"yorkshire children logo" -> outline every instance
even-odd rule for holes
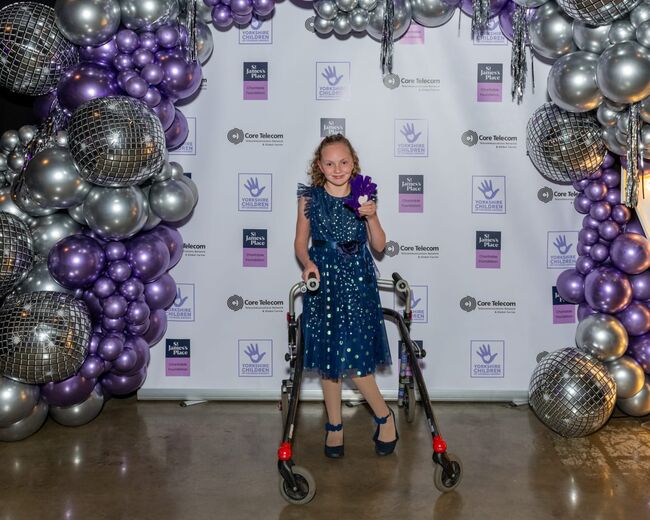
[[[504,378],[504,370],[505,340],[470,340],[470,378]]]
[[[476,257],[475,268],[490,268],[497,269],[501,267],[501,248],[502,244],[500,231],[476,231]]]
[[[178,376],[189,377],[191,364],[190,353],[190,339],[175,339],[167,338],[165,350],[165,375],[168,377]]]
[[[547,234],[547,269],[567,269],[573,267],[577,259],[577,253],[576,251],[578,239],[578,231],[549,231]]]
[[[556,286],[552,286],[553,324],[572,324],[576,322],[576,306],[565,300],[560,296]]]
[[[474,214],[506,214],[506,176],[472,176],[472,208],[471,212]]]
[[[428,285],[411,285],[411,300],[412,322],[415,323],[428,323]],[[395,294],[394,297],[394,308],[404,308],[404,303],[401,298],[402,297]]]
[[[346,127],[346,118],[320,118],[320,137],[323,138],[332,135],[338,134],[345,135]]]
[[[187,322],[195,322],[195,284],[176,282],[176,296],[170,308],[166,312],[168,321]]]
[[[350,62],[316,62],[316,100],[336,100],[349,99],[350,95],[350,80],[351,66]]]
[[[243,62],[243,100],[268,100],[268,77],[269,71],[268,62]]]
[[[253,16],[250,23],[247,27],[240,27],[239,32],[239,44],[244,45],[268,45],[273,43],[273,23],[272,19],[261,20]]]
[[[238,178],[239,183],[238,202],[238,211],[264,212],[268,212],[272,211],[272,173],[239,173]]]
[[[174,150],[169,152],[169,155],[197,155],[197,117],[186,117],[187,121],[188,129],[188,136],[184,143],[178,148]]]
[[[267,229],[243,229],[243,267],[267,267],[267,248],[268,244],[267,235]]]
[[[479,35],[476,35],[473,40],[473,45],[507,45],[508,41],[501,30],[499,23],[499,16],[494,16],[488,19],[486,30]]]
[[[502,102],[503,67],[503,63],[479,63],[477,66],[477,102]]]
[[[424,191],[424,175],[399,175],[399,213],[423,213]]]
[[[394,157],[428,157],[428,121],[423,119],[395,119],[394,124]]]
[[[239,377],[271,377],[273,374],[273,341],[269,339],[240,339],[238,342],[238,355]]]

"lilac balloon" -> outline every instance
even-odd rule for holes
[[[198,61],[190,64],[190,73],[191,79],[189,85],[183,90],[178,92],[178,99],[183,100],[191,97],[196,94],[199,90],[201,86],[203,77],[202,72],[202,66]]]
[[[175,117],[173,122],[169,128],[165,132],[166,146],[169,151],[174,150],[180,147],[186,140],[189,134],[189,128],[187,120],[181,110],[175,109]]]
[[[253,16],[252,12],[244,15],[237,15],[239,14],[232,13],[232,17],[235,24],[242,26],[248,25],[251,21]]]
[[[214,7],[220,3],[226,3],[221,0],[203,0],[203,1],[205,5]]]
[[[642,226],[637,216],[633,214],[633,216],[625,226],[625,233],[635,233],[640,235],[644,237],[646,236]]]
[[[138,360],[138,355],[133,349],[129,348],[125,348],[118,358],[113,362],[113,370],[117,372],[121,372],[123,373],[132,371]]]
[[[128,305],[128,301],[122,296],[117,294],[108,297],[103,300],[103,306],[104,316],[110,319],[117,319],[122,317],[125,315]]]
[[[175,26],[171,25],[165,25],[157,29],[156,34],[156,39],[159,46],[163,48],[170,49],[174,47],[180,43],[180,35],[178,30]]]
[[[617,205],[621,203],[621,194],[620,189],[616,188],[612,188],[608,190],[608,191],[605,198],[605,201],[609,203],[613,206]]]
[[[236,15],[242,16],[247,15],[252,13],[253,7],[253,0],[232,0],[230,6],[231,12],[233,13],[233,17]]]
[[[167,271],[169,266],[170,254],[165,242],[156,236],[151,234],[145,234],[134,238],[127,243],[127,259],[132,268],[133,275],[138,277],[144,282],[152,281],[158,278]]]
[[[583,194],[579,194],[574,200],[574,207],[577,212],[582,214],[586,214],[590,212],[591,207],[593,203],[587,196]]]
[[[125,337],[121,334],[109,334],[100,341],[98,349],[98,354],[103,360],[112,361],[116,359],[120,355],[124,348],[125,344]]]
[[[97,352],[99,344],[103,336],[99,335],[101,334],[94,333],[91,337],[89,344],[89,348],[88,349],[89,355],[95,355]]]
[[[105,263],[105,257],[102,247],[92,238],[82,235],[71,235],[59,241],[50,251],[48,259],[48,268],[54,279],[61,285],[70,289],[83,288],[93,283],[104,269]]]
[[[575,190],[579,192],[583,192],[589,184],[591,182],[587,179],[582,179],[579,181],[575,181],[571,184]]]
[[[103,376],[101,380],[102,388],[111,395],[126,395],[134,392],[141,387],[146,378],[146,369],[143,369],[134,375],[129,376],[125,375],[117,374],[111,372]]]
[[[646,374],[650,374],[650,333],[645,335],[632,338],[631,337],[628,349],[626,353],[635,359],[641,366]]]
[[[629,276],[629,280],[632,287],[633,298],[637,300],[650,300],[650,271],[645,271],[637,275]]]
[[[255,15],[260,17],[264,17],[270,15],[274,8],[275,4],[274,0],[253,0],[253,10]]]
[[[650,331],[650,309],[644,304],[633,300],[628,307],[620,313],[616,314],[616,318],[621,322],[630,336],[640,336]]]
[[[174,120],[175,116],[175,108],[173,102],[163,95],[161,102],[157,106],[152,109],[156,116],[160,119],[163,129],[166,130],[171,126]]]
[[[72,112],[81,105],[90,100],[110,96],[118,93],[117,85],[115,75],[108,67],[99,64],[87,63],[80,63],[64,74],[63,78],[59,82],[57,88],[57,93],[59,104],[64,108]]]
[[[602,170],[598,170],[588,177],[589,180],[596,180],[601,178],[602,176]]]
[[[119,71],[133,70],[134,66],[133,61],[131,55],[122,53],[120,53],[113,59],[112,63],[115,68]]]
[[[132,268],[126,260],[118,260],[110,263],[108,267],[107,273],[110,278],[116,282],[123,282],[130,278],[132,273]]]
[[[125,330],[126,325],[126,321],[122,318],[112,319],[113,318],[104,317],[102,320],[102,327],[106,330],[110,332],[120,333]]]
[[[140,48],[142,48],[150,51],[153,53],[157,52],[159,47],[157,41],[155,33],[151,32],[144,32],[139,35],[140,41]]]
[[[149,86],[145,80],[140,77],[136,75],[125,82],[125,90],[129,96],[134,98],[139,99],[143,98],[147,93]]]
[[[586,215],[583,219],[582,224],[584,228],[598,229],[601,223],[601,222],[595,219],[589,215]]]
[[[116,260],[120,260],[126,257],[127,250],[125,244],[121,242],[117,241],[113,241],[108,243],[104,246],[104,249],[107,260],[111,261]]]
[[[130,324],[134,325],[138,325],[142,324],[149,319],[150,314],[150,310],[147,304],[143,302],[134,301],[129,304],[125,316],[126,321]]]
[[[589,228],[585,228],[580,231],[578,235],[578,240],[586,245],[592,245],[598,242],[599,238],[599,234],[597,230]]]
[[[171,306],[175,299],[177,290],[175,280],[167,273],[154,281],[145,285],[145,295],[146,301],[151,310],[166,309]]]
[[[598,232],[602,238],[608,241],[614,240],[622,231],[620,226],[615,221],[611,220],[606,220],[600,224],[598,228]]]
[[[632,233],[624,233],[614,240],[610,249],[610,256],[613,264],[622,271],[628,274],[638,274],[646,270],[650,267],[650,242],[644,237],[640,235]]]
[[[597,220],[602,221],[606,220],[611,214],[611,206],[608,202],[602,201],[594,202],[591,207],[589,213],[591,216]]]
[[[130,302],[137,300],[140,296],[144,294],[144,286],[143,282],[136,278],[131,277],[120,285],[119,290],[120,294],[126,298]]]
[[[128,333],[137,336],[141,336],[146,333],[150,325],[148,318],[141,324],[131,324],[127,325],[127,329]]]
[[[589,251],[590,256],[597,262],[601,263],[608,259],[609,253],[609,248],[605,245],[601,243],[598,243],[593,245]]]
[[[104,362],[99,356],[93,355],[89,355],[84,361],[79,371],[79,374],[86,378],[90,379],[99,377],[103,373],[104,369]]]
[[[148,367],[150,360],[150,349],[146,340],[140,336],[128,336],[125,345],[126,347],[131,349],[137,354],[138,358],[135,365],[132,370],[131,374],[144,368]]]
[[[148,331],[143,335],[143,339],[151,346],[153,346],[157,343],[164,337],[167,327],[167,315],[165,309],[159,309],[152,312],[149,319],[150,323]]]
[[[591,248],[593,246],[589,246],[582,243],[578,242],[576,249],[577,253],[582,256],[590,254]]]
[[[506,4],[508,0],[490,0],[490,5],[489,16],[490,18],[496,15],[503,9]],[[471,16],[473,13],[473,0],[462,0],[460,6],[461,10],[466,14]]]
[[[615,156],[610,153],[607,153],[605,157],[604,161],[602,165],[602,168],[606,169],[607,168],[611,168],[614,164],[616,160]]]
[[[185,59],[173,56],[167,56],[160,62],[164,72],[163,79],[160,85],[161,90],[168,96],[178,99],[183,99],[191,96],[200,88],[202,77],[202,71],[201,66],[198,62],[194,63],[188,63]]]
[[[584,194],[591,200],[595,202],[599,201],[605,198],[607,193],[608,189],[604,182],[599,180],[595,181],[591,181],[588,185],[584,191]]]
[[[79,48],[80,60],[83,61],[107,65],[111,64],[113,59],[119,52],[115,39],[114,38],[98,46],[88,46]]]
[[[608,188],[617,188],[620,184],[621,178],[620,174],[617,170],[613,169],[605,169],[603,172],[602,180]]]
[[[595,314],[599,314],[597,313],[599,312],[593,309],[586,303],[582,303],[578,305],[577,314],[578,321],[580,321],[584,320],[587,316]]]
[[[138,73],[134,70],[127,70],[118,73],[117,78],[117,83],[122,90],[126,91],[126,84],[131,78],[138,77]]]
[[[159,91],[156,87],[149,87],[145,95],[142,99],[151,109],[155,107],[162,101],[162,96]]]
[[[131,53],[137,49],[140,45],[140,41],[138,35],[133,31],[129,29],[123,29],[118,31],[116,35],[116,40],[117,46],[120,51],[124,53]]]
[[[49,116],[53,103],[57,99],[56,90],[40,96],[34,98],[33,111],[38,120],[43,121]]]
[[[164,76],[164,72],[161,66],[157,63],[153,63],[145,66],[141,69],[140,76],[151,85],[158,85],[162,80]]]
[[[175,228],[164,225],[157,225],[150,233],[155,235],[164,241],[170,253],[169,269],[173,268],[178,263],[182,257],[184,244],[183,239],[179,231]]]
[[[106,298],[110,296],[114,293],[116,289],[116,284],[109,278],[104,276],[100,276],[95,282],[92,289],[94,294],[99,298]]]
[[[133,64],[139,69],[141,69],[147,65],[154,63],[155,57],[153,53],[146,49],[140,48],[135,51],[132,55]]]
[[[45,399],[49,405],[65,407],[76,405],[86,400],[90,395],[97,381],[93,378],[87,378],[78,374],[57,383],[51,382],[41,386],[41,397]]]
[[[600,267],[589,273],[585,278],[585,297],[587,302],[592,308],[601,312],[616,313],[625,309],[630,303],[632,299],[632,290],[631,285],[626,275],[622,273],[617,269],[610,267]]]
[[[585,301],[584,292],[584,277],[576,269],[570,269],[562,272],[559,276],[556,284],[559,295],[565,300],[574,304],[578,304]]]
[[[230,26],[233,22],[233,18],[231,10],[228,6],[220,4],[214,7],[212,11],[212,20],[215,27],[226,28]]]
[[[612,212],[611,218],[618,224],[623,225],[627,223],[632,217],[632,213],[630,209],[625,206],[621,204],[618,204],[613,207]]]
[[[576,262],[576,269],[580,274],[585,275],[591,272],[596,266],[596,262],[590,256],[584,255],[586,256],[579,256]]]

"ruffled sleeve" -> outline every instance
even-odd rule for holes
[[[312,186],[306,185],[298,182],[297,191],[297,195],[298,199],[303,198],[305,199],[304,213],[306,218],[309,219],[312,204],[313,188]]]

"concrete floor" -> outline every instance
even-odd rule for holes
[[[49,420],[40,432],[19,443],[0,443],[0,520],[29,519],[339,519],[526,519],[567,518],[616,520],[650,518],[650,419],[614,417],[603,430],[585,439],[562,439],[542,425],[528,407],[513,408],[503,404],[436,403],[434,409],[450,449],[463,460],[464,478],[456,491],[442,495],[433,487],[430,439],[420,409],[413,425],[398,417],[400,439],[395,456],[377,458],[371,440],[373,425],[365,407],[344,408],[346,455],[342,460],[325,459],[322,452],[324,414],[321,403],[302,403],[294,460],[311,471],[319,486],[314,500],[306,506],[290,506],[279,495],[276,454],[282,424],[275,403],[208,403],[181,409],[176,402],[139,402],[131,399],[109,401],[99,418],[80,428],[65,428]]]

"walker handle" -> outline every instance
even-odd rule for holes
[[[408,283],[403,279],[399,273],[395,272],[392,274],[392,278],[395,284],[395,287],[398,292],[406,293],[408,290]]]
[[[317,290],[318,290],[320,283],[316,276],[313,272],[308,275],[308,278],[305,284],[307,288],[308,291],[313,292]]]

